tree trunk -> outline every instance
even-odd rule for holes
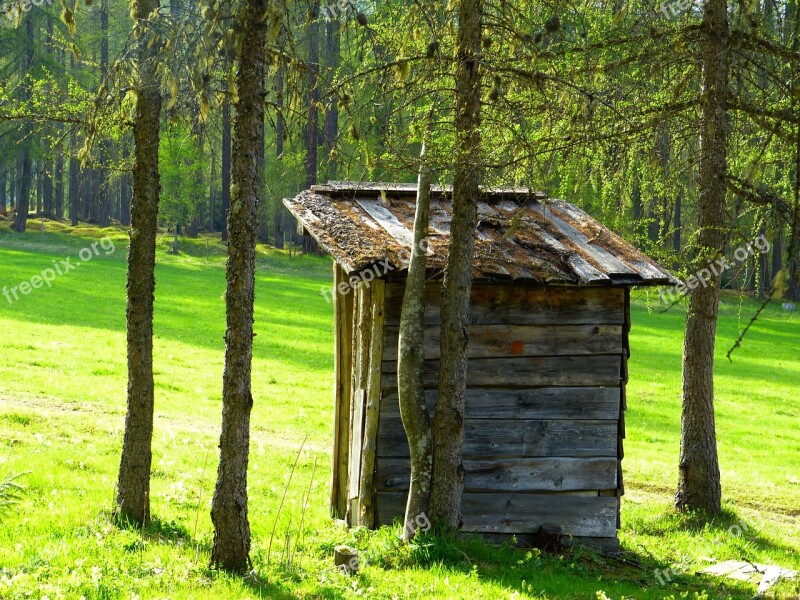
[[[71,156],[69,162],[69,204],[70,222],[73,227],[77,226],[79,222],[79,217],[81,190],[80,185],[80,162]],[[73,142],[71,146],[74,150],[74,133],[73,136]]]
[[[0,215],[7,216],[7,207],[6,184],[7,172],[3,169],[0,169]]]
[[[14,167],[10,175],[9,186],[9,198],[11,209],[16,212],[16,197],[17,192],[16,185],[16,177],[17,169],[18,168]]]
[[[15,220],[10,229],[20,233],[26,232],[32,180],[32,167],[30,153],[31,139],[24,139],[28,136],[29,128],[24,125],[21,130],[22,138],[21,158],[18,173],[20,178],[17,184],[17,196]],[[26,58],[23,66],[24,74],[28,74],[33,65],[35,53],[34,24],[34,13],[30,12],[25,16],[26,38]],[[21,99],[23,105],[31,99],[31,83],[28,81],[21,86]]]
[[[315,18],[309,26],[308,38],[309,42],[308,77],[309,85],[307,107],[307,142],[305,167],[306,179],[306,189],[317,183],[317,176],[319,133],[318,105],[320,100],[319,85],[319,19]],[[311,0],[310,10],[312,15],[319,15],[320,0]]]
[[[54,211],[53,199],[54,191],[53,181],[51,167],[52,169],[52,164],[49,160],[42,162],[42,169],[40,175],[42,182],[43,214],[49,218],[52,218]],[[49,148],[45,143],[47,154],[50,152]]]
[[[22,233],[26,231],[27,220],[29,208],[29,201],[32,178],[32,167],[28,145],[28,143],[23,143],[21,151],[21,159],[17,172],[19,175],[19,179],[17,183],[17,192],[16,213],[14,222],[11,227],[12,230]]]
[[[119,219],[121,224],[125,226],[130,225],[131,220],[131,174],[126,171],[120,176],[120,215]],[[127,138],[122,139],[122,155],[123,163],[127,163],[129,156],[129,147]]]
[[[225,368],[223,382],[223,402],[219,468],[211,513],[215,534],[210,564],[234,572],[244,572],[249,568],[250,532],[248,517],[247,480],[250,415],[253,402],[251,391],[251,370],[254,330],[255,249],[257,230],[257,212],[261,191],[261,180],[259,169],[264,111],[267,33],[270,25],[272,3],[268,0],[247,0],[247,7],[241,12],[243,37],[238,74],[239,101],[237,106],[233,144],[233,178],[235,186],[229,218],[226,306],[227,315]]]
[[[222,234],[221,238],[224,243],[228,238],[228,214],[230,205],[231,171],[231,124],[230,101],[226,93],[222,107],[222,159],[221,163],[222,179]]]
[[[134,155],[132,216],[127,283],[127,347],[128,369],[127,412],[121,461],[118,481],[117,510],[120,518],[146,524],[150,517],[149,500],[154,391],[152,356],[152,329],[155,286],[155,259],[158,204],[160,192],[159,161],[159,145],[161,102],[160,87],[157,83],[158,46],[150,43],[151,24],[142,29],[137,48],[140,87],[136,90],[137,103],[134,131],[135,148]],[[143,22],[159,7],[159,0],[132,0],[132,17]]]
[[[336,179],[337,161],[333,151],[337,141],[339,125],[339,110],[336,98],[331,98],[326,109],[324,127],[324,143],[328,162],[327,175],[328,179]],[[333,81],[336,72],[340,64],[340,47],[341,25],[340,20],[335,18],[328,21],[326,27],[326,58],[328,77],[328,81]]]
[[[54,217],[57,221],[61,221],[64,215],[63,211],[64,203],[64,163],[63,146],[59,146],[58,151],[58,155],[56,159],[54,175],[55,179],[54,210]]]
[[[464,480],[463,453],[465,388],[466,384],[468,331],[474,245],[481,164],[480,106],[481,88],[480,62],[483,7],[483,0],[460,0],[458,12],[459,27],[456,52],[455,99],[456,166],[453,183],[451,237],[442,293],[441,324],[441,355],[438,386],[438,398],[433,420],[434,457],[432,486],[429,507],[430,518],[438,528],[453,529],[459,528]]]
[[[720,292],[720,274],[710,278],[707,286],[699,285],[690,295],[683,355],[683,394],[681,444],[678,487],[675,502],[678,509],[702,509],[713,516],[721,511],[721,489],[717,450],[714,407],[714,360],[715,338]],[[701,141],[697,205],[700,255],[706,263],[714,260],[724,252],[724,217],[727,159],[727,49],[728,28],[726,0],[708,0],[704,3],[701,43],[702,76],[700,129]]]
[[[281,161],[284,150],[284,142],[286,125],[283,112],[284,104],[284,89],[285,71],[286,67],[282,64],[277,71],[275,87],[276,87],[276,158]]]
[[[398,347],[398,398],[401,417],[409,443],[410,457],[410,484],[406,507],[402,539],[409,540],[415,535],[417,519],[425,510],[431,484],[433,452],[431,427],[423,381],[423,368],[425,357],[423,338],[426,289],[426,259],[430,206],[431,171],[425,161],[425,144],[423,143],[420,159],[420,165],[411,257],[405,288],[401,316]]]
[[[92,220],[92,196],[94,185],[94,169],[90,167],[87,167],[82,169],[81,190],[81,202],[82,216],[83,220],[88,222]]]
[[[111,141],[105,137],[100,145],[101,151],[100,155],[101,163],[96,175],[98,215],[98,222],[101,227],[107,227],[110,222],[110,199],[107,164],[112,154]],[[100,5],[101,53],[100,61],[101,81],[105,83],[108,74],[109,58],[109,15],[108,0],[101,0]]]
[[[678,191],[675,202],[674,213],[673,238],[673,249],[676,255],[680,254],[682,249],[681,244],[681,240],[682,236],[681,232],[682,226],[682,209],[683,191],[682,189]]]
[[[208,226],[208,230],[213,233],[215,230],[215,225],[214,221],[215,217],[215,186],[217,174],[216,171],[216,157],[214,153],[214,149],[212,144],[210,141],[210,156],[211,168],[209,186],[209,205]]]
[[[777,283],[776,279],[783,267],[783,231],[784,227],[782,222],[777,221],[774,226],[772,245],[772,260],[771,283],[774,287]]]

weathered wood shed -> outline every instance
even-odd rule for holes
[[[573,205],[517,188],[481,192],[476,240],[465,423],[463,529],[498,541],[516,535],[520,543],[535,542],[543,524],[558,525],[565,540],[579,540],[604,549],[616,548],[623,483],[622,470],[631,286],[675,284],[674,278],[646,256]],[[416,185],[332,183],[316,186],[284,203],[304,228],[334,259],[334,289],[324,293],[335,305],[335,424],[331,510],[351,523],[374,527],[403,516],[409,477],[409,451],[398,408],[396,367],[399,319],[412,238]],[[451,210],[450,189],[436,187],[432,192],[428,273],[425,381],[432,410],[435,401],[439,352],[439,309],[442,272],[446,264]]]

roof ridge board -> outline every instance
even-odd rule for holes
[[[417,183],[350,182],[346,181],[330,181],[325,184],[312,185],[309,190],[319,194],[334,197],[353,197],[358,194],[373,192],[378,193],[384,192],[394,195],[417,195]],[[499,187],[495,188],[480,186],[481,193],[480,199],[486,201],[497,200],[516,198],[523,202],[534,200],[540,201],[548,199],[547,193],[539,191],[533,191],[527,187]],[[432,196],[448,198],[452,195],[452,186],[448,185],[443,186],[435,184],[430,187]]]

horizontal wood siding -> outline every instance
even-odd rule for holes
[[[463,531],[469,533],[489,533],[534,534],[546,523],[558,525],[566,535],[603,538],[615,536],[619,499],[614,497],[588,496],[561,494],[550,494],[544,495],[521,493],[472,493],[466,492],[463,497]],[[403,514],[406,497],[402,492],[377,492],[376,510],[379,525],[391,524],[395,518]]]
[[[619,386],[621,373],[620,354],[613,355],[525,357],[503,358],[473,358],[469,360],[467,379],[467,387],[497,387],[520,388],[562,386]],[[392,392],[397,389],[397,361],[383,361],[383,389]],[[425,387],[434,388],[438,385],[439,360],[425,360],[423,378]]]
[[[474,325],[470,327],[468,353],[471,358],[583,355],[602,354],[622,354],[622,325]],[[438,359],[440,355],[440,328],[435,325],[430,325],[425,328],[424,335],[425,354],[428,359]],[[395,326],[386,327],[384,360],[396,360],[398,351],[398,335],[399,327]]]
[[[465,460],[465,491],[549,492],[570,491],[615,490],[617,483],[617,458],[549,458],[521,458],[498,460]],[[374,483],[378,490],[393,491],[408,490],[410,475],[408,459],[384,458],[379,461]]]
[[[628,323],[625,290],[613,288],[545,287],[477,284],[473,286],[465,415],[464,467],[466,472],[463,511],[464,531],[497,536],[533,536],[545,522],[561,526],[564,535],[615,545],[619,508],[621,441],[622,435]],[[402,283],[386,282],[382,391],[374,485],[377,524],[388,524],[403,514],[409,480],[408,445],[399,412],[397,396],[397,362],[398,328],[403,290]],[[434,411],[438,379],[440,282],[432,282],[427,289],[424,380],[429,410]]]
[[[465,413],[474,419],[567,419],[616,420],[620,417],[620,387],[564,387],[562,388],[542,388],[511,390],[499,388],[475,388],[466,390]],[[391,393],[384,396],[381,405],[381,416],[400,416],[397,393]],[[436,390],[427,390],[426,395],[429,412],[433,411],[437,394]]]
[[[526,457],[617,457],[618,433],[618,421],[552,420],[487,420],[466,418],[465,425],[464,458],[472,459]],[[381,417],[379,428],[378,457],[407,458],[409,454],[407,438],[400,419],[396,417]]]
[[[472,288],[471,303],[471,325],[624,325],[624,290],[620,288],[596,287],[551,287],[515,286],[499,284],[493,285],[476,283]],[[386,285],[386,325],[399,326],[404,283],[391,282]],[[425,323],[434,326],[439,323],[441,300],[441,282],[431,282],[427,288]]]

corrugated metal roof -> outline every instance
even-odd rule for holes
[[[524,188],[482,189],[478,207],[478,222],[475,247],[474,278],[484,280],[516,280],[544,283],[611,285],[672,285],[679,282],[672,275],[630,244],[573,205]],[[412,234],[417,184],[397,184],[330,182],[325,185],[317,185],[284,203],[305,229],[349,273],[356,273],[388,259],[391,273],[407,268],[413,238]],[[443,271],[447,260],[451,215],[451,188],[434,186],[432,194],[427,267],[431,272]]]

